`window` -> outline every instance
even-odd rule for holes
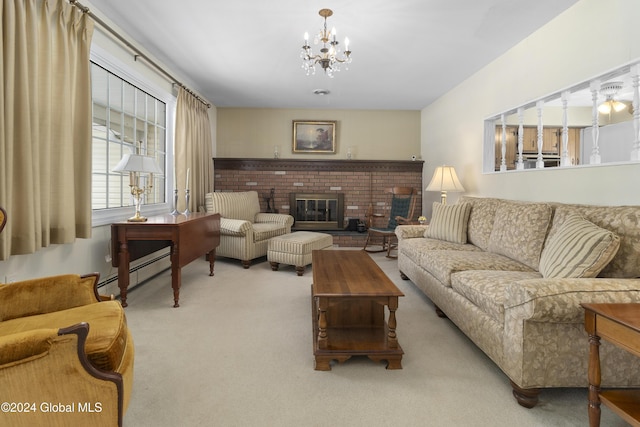
[[[136,145],[141,153],[155,158],[164,173],[155,175],[152,189],[145,197],[145,205],[165,202],[166,113],[166,104],[96,64],[92,64],[93,134],[92,210],[124,207],[132,205],[128,183],[129,177],[112,170],[125,153],[135,153]]]
[[[171,211],[168,190],[173,184],[173,119],[176,99],[169,88],[163,89],[155,84],[153,78],[133,69],[98,46],[92,46],[91,59],[92,87],[92,124],[93,128],[92,151],[92,191],[93,227],[127,219],[133,212],[133,203],[130,192],[128,175],[111,171],[125,153],[134,153],[137,147],[140,153],[154,157],[164,173],[153,175],[153,188],[144,195],[142,210],[145,216],[155,215]]]

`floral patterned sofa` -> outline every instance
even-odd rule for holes
[[[499,366],[510,379],[514,395],[520,405],[530,408],[537,404],[541,389],[555,387],[588,387],[588,337],[584,329],[584,313],[580,302],[640,302],[640,206],[596,206],[512,201],[501,199],[462,197],[457,204],[449,205],[435,204],[430,226],[404,225],[395,229],[398,240],[398,267],[403,278],[411,280],[434,304],[440,317],[447,317]],[[600,350],[602,365],[602,387],[640,387],[638,358],[603,341]]]

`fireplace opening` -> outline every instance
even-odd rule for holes
[[[293,228],[297,230],[341,230],[344,226],[344,194],[340,193],[290,193],[290,215],[294,216],[295,222]]]

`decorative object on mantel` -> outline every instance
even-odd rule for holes
[[[425,190],[428,191],[441,191],[441,203],[446,205],[447,193],[448,191],[455,192],[463,192],[465,191],[459,180],[455,171],[454,167],[445,165],[437,167],[429,184]]]
[[[305,121],[293,120],[293,153],[311,153],[332,154],[336,154],[336,121]]]
[[[153,186],[153,173],[163,173],[158,165],[155,158],[139,154],[139,145],[135,146],[135,154],[126,153],[120,161],[113,169],[114,172],[128,172],[130,180],[130,191],[134,201],[135,209],[135,215],[127,220],[131,222],[144,222],[148,219],[140,214],[140,210],[143,197],[145,192],[150,192]],[[146,183],[141,183],[142,174],[147,174]]]
[[[275,188],[271,188],[270,191],[269,195],[263,195],[263,197],[267,204],[266,213],[278,213],[278,211],[275,207]]]
[[[329,32],[327,26],[327,18],[333,14],[332,9],[321,9],[318,14],[324,19],[324,23],[323,27],[315,37],[314,42],[315,45],[322,43],[319,53],[314,54],[309,43],[309,34],[305,31],[304,38],[304,43],[300,55],[303,62],[302,67],[306,72],[307,75],[315,75],[315,64],[320,65],[328,77],[333,78],[335,72],[339,72],[341,64],[345,64],[345,69],[348,70],[348,65],[352,60],[349,48],[349,40],[346,36],[344,40],[345,48],[344,52],[340,51],[339,44],[336,38],[336,30],[334,26]]]

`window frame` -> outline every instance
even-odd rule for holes
[[[165,114],[166,132],[165,145],[165,202],[142,206],[144,216],[151,216],[170,212],[173,201],[173,194],[170,190],[174,185],[174,122],[177,97],[171,93],[156,86],[138,72],[131,68],[99,46],[92,46],[90,60],[145,92],[165,103]],[[133,215],[134,206],[121,207],[92,210],[92,227],[96,227],[122,221]]]

